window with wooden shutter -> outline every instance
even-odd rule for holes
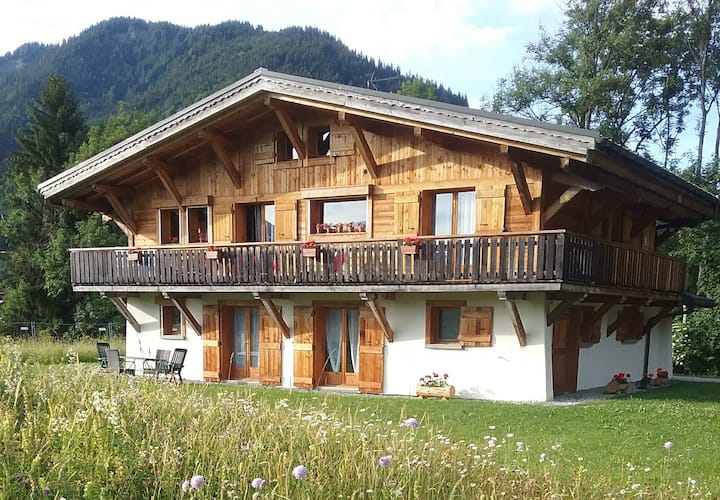
[[[315,361],[314,357],[315,341],[313,310],[312,306],[294,306],[294,313],[293,342],[294,345],[293,382],[294,387],[313,388],[318,384],[318,378],[315,373]]]
[[[359,352],[359,368],[358,391],[364,393],[382,393],[383,387],[383,381],[384,359],[383,351],[384,343],[384,335],[379,323],[369,308],[362,308],[360,311],[359,322],[360,335]]]
[[[476,231],[479,233],[495,233],[504,231],[505,219],[505,186],[482,186],[477,188],[476,193]]]
[[[619,313],[621,320],[616,333],[616,340],[619,341],[628,342],[636,341],[642,338],[643,334],[643,315],[639,307],[628,307]]]
[[[259,378],[262,385],[281,385],[281,368],[282,364],[281,347],[281,335],[280,330],[270,315],[264,309],[260,309],[260,338],[259,353],[260,357],[259,364]]]
[[[601,336],[601,324],[602,318],[598,318],[592,322],[592,320],[595,310],[591,307],[578,307],[578,313],[580,320],[579,319],[581,342],[584,346],[591,345],[600,342]]]
[[[203,305],[203,330],[202,334],[203,350],[203,369],[204,379],[208,381],[220,381],[220,350],[218,316],[218,307],[215,305]]]
[[[274,134],[267,134],[257,138],[255,143],[254,158],[255,164],[260,164],[275,163],[275,145]]]
[[[463,346],[482,347],[492,347],[493,315],[494,307],[462,307],[460,310],[460,330],[458,340]]]
[[[411,192],[396,193],[394,199],[394,211],[395,231],[396,237],[411,236],[419,234],[420,211],[419,194],[417,191],[409,191]]]
[[[221,204],[213,207],[212,214],[212,237],[211,241],[215,243],[231,243],[233,236],[233,226],[232,205],[228,204]]]
[[[297,199],[280,199],[275,201],[275,235],[276,241],[295,241],[297,238]]]

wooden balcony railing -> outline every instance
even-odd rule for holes
[[[545,231],[536,233],[508,233],[474,237],[422,238],[416,254],[405,254],[400,240],[380,240],[321,243],[314,257],[303,256],[300,242],[217,245],[217,259],[204,247],[186,247],[170,246],[138,249],[116,248],[71,249],[71,278],[73,286],[87,288],[147,286],[323,285],[397,284],[518,283],[559,282],[670,292],[683,292],[685,269],[682,261],[652,253],[561,231]]]

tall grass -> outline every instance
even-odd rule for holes
[[[702,452],[703,447],[716,448],[717,441],[691,442],[694,433],[705,439],[697,424],[702,421],[718,434],[717,402],[630,398],[573,407],[498,404],[472,401],[422,401],[406,398],[326,395],[315,392],[193,384],[177,385],[100,373],[95,366],[77,363],[48,366],[26,362],[15,347],[4,348],[0,368],[0,493],[3,498],[102,498],[271,498],[553,498],[646,497],[667,498],[717,497],[718,485],[713,475],[716,452]],[[204,476],[205,486],[182,493],[182,483],[197,475]],[[307,477],[297,480],[291,473],[298,464],[307,467]],[[410,416],[419,419],[419,428],[403,424]],[[252,488],[256,477],[265,481],[261,489]],[[666,421],[656,433],[653,420]],[[671,449],[663,448],[664,441],[675,441]],[[700,467],[690,478],[684,472]],[[577,436],[588,435],[586,446]],[[633,420],[645,418],[644,428]],[[713,464],[707,473],[705,460]]]

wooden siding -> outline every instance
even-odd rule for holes
[[[140,250],[137,260],[129,260],[127,249],[76,249],[71,251],[71,279],[74,286],[158,285],[181,285],[203,286],[226,285],[407,284],[509,283],[561,282],[677,293],[684,289],[685,264],[675,259],[656,255],[649,252],[561,231],[535,233],[514,233],[462,238],[423,238],[416,255],[403,254],[401,240],[381,240],[323,243],[315,258],[304,257],[299,243],[241,244],[218,247],[218,259],[206,259],[205,247],[163,247]]]

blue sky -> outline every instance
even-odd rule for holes
[[[92,25],[115,16],[136,17],[153,21],[166,21],[185,26],[217,23],[229,20],[246,21],[272,31],[292,25],[314,26],[331,33],[351,48],[368,56],[400,67],[403,72],[418,74],[468,96],[470,106],[477,108],[483,97],[492,95],[499,78],[507,76],[515,65],[521,64],[527,43],[537,41],[541,25],[551,32],[555,32],[562,22],[562,0],[366,0],[362,1],[326,0],[206,0],[201,2],[181,0],[99,0],[3,0],[0,22],[0,55],[28,42],[59,43]],[[692,149],[695,143],[692,124],[681,149]],[[712,122],[706,143],[713,143],[715,126]]]

